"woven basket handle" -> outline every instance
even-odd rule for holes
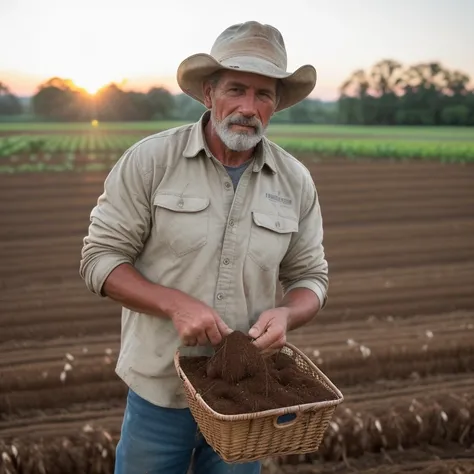
[[[275,416],[273,420],[273,424],[275,428],[282,429],[287,428],[293,425],[297,422],[299,417],[301,416],[301,412],[296,412],[291,414],[294,415],[294,418],[288,421],[280,423],[278,423],[279,418],[280,418],[287,415],[279,415]]]

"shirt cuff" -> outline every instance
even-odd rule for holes
[[[127,263],[132,264],[131,260],[124,256],[117,256],[115,253],[110,255],[101,255],[100,258],[97,258],[96,262],[89,272],[89,276],[87,280],[87,285],[90,291],[100,296],[104,297],[106,296],[103,292],[103,286],[110,273],[117,267],[122,264]]]
[[[296,288],[305,288],[310,290],[314,292],[318,298],[320,302],[320,311],[326,306],[327,300],[327,294],[318,284],[313,281],[309,280],[301,280],[289,286],[286,290],[285,294]]]

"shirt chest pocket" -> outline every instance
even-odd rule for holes
[[[273,270],[279,266],[286,253],[290,243],[293,233],[298,231],[298,220],[258,211],[252,211],[252,219],[248,252],[249,257],[262,269],[266,271]]]
[[[165,242],[176,256],[180,257],[197,250],[206,245],[208,239],[209,227],[209,208],[210,202],[209,198],[203,197],[193,197],[162,193],[156,195],[154,200],[156,224],[159,240]]]

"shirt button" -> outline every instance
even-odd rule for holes
[[[232,228],[233,227],[235,223],[233,219],[231,219],[229,220],[229,224]]]
[[[220,300],[222,300],[224,297],[223,293],[218,293],[217,295],[217,299]]]
[[[281,222],[277,221],[276,220],[275,225],[277,228],[280,228],[280,223]]]
[[[182,208],[184,204],[184,202],[183,201],[179,201],[178,203],[178,207]]]
[[[225,186],[227,189],[231,188],[231,183],[227,181],[225,182]]]
[[[230,259],[228,258],[224,258],[223,261],[224,265],[228,265],[230,263]]]

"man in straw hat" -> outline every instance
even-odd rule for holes
[[[129,388],[115,468],[116,474],[155,473],[185,473],[193,456],[194,472],[202,474],[239,473],[256,473],[261,470],[258,462],[231,465],[224,462],[204,440],[187,405],[182,385],[172,360],[178,347],[196,348],[217,345],[225,335],[236,329],[247,331],[262,352],[272,352],[284,346],[287,332],[306,324],[325,305],[328,283],[321,214],[317,192],[309,172],[299,161],[266,138],[264,133],[272,115],[301,101],[313,90],[316,82],[316,70],[308,64],[288,73],[286,51],[282,35],[273,27],[252,21],[231,26],[217,37],[210,54],[196,54],[184,60],[178,68],[177,79],[182,90],[209,108],[198,122],[158,133],[142,140],[127,150],[108,175],[103,192],[91,213],[91,224],[83,245],[80,273],[88,288],[97,295],[106,296],[122,305],[122,340],[116,371]],[[278,278],[283,291],[283,299],[275,305]]]

